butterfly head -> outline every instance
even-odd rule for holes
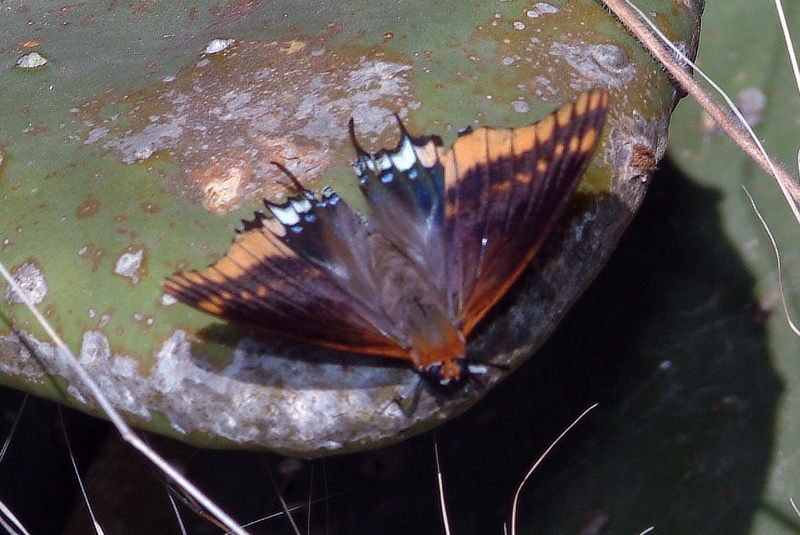
[[[436,362],[429,365],[420,372],[426,380],[440,388],[448,390],[455,388],[468,376],[469,370],[464,358],[454,358],[441,362]]]
[[[436,363],[430,365],[420,372],[424,378],[439,389],[450,393],[458,388],[467,380],[471,380],[480,384],[484,384],[480,377],[489,373],[490,368],[501,370],[505,372],[509,372],[509,367],[505,365],[488,362],[476,361],[471,360],[466,357],[452,359],[444,362]]]

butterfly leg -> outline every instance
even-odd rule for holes
[[[419,403],[422,389],[422,377],[418,374],[416,374],[416,379],[413,384],[406,389],[402,394],[397,395],[382,408],[381,412],[384,412],[391,405],[396,403],[405,416],[411,416],[415,411]]]

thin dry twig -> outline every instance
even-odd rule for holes
[[[800,186],[787,171],[768,154],[750,126],[727,94],[677,47],[660,30],[642,11],[628,0],[601,0],[614,13],[676,80],[738,145],[776,181],[796,220],[800,225],[800,210],[797,205],[800,198]],[[762,216],[749,192],[745,187],[745,192],[760,222],[768,234],[776,259],[779,288],[784,315],[795,336],[800,336],[800,329],[791,317],[786,300],[779,248],[766,222]],[[800,94],[800,73],[793,43],[784,12],[781,0],[774,0],[796,85]],[[691,76],[682,66],[688,65],[721,95],[739,123],[735,123],[728,114]],[[800,169],[800,150],[798,156],[798,169]],[[645,28],[646,23],[653,33]]]
[[[440,462],[438,447],[438,441],[434,438],[435,455],[437,478],[439,492],[441,513],[444,527],[445,535],[451,535],[450,525],[447,510],[444,491],[443,479]]]
[[[79,487],[83,500],[87,508],[88,513],[90,517],[96,534],[99,535],[106,535],[95,515],[93,507],[92,507],[81,476],[76,463],[67,431],[63,415],[63,412],[60,405],[58,405],[58,412],[62,430],[70,459]]]
[[[30,395],[26,393],[21,404],[11,428],[0,450],[0,463],[2,463],[5,458],[6,453],[10,445],[19,423],[28,399]]]
[[[191,482],[179,472],[140,438],[125,421],[108,399],[97,384],[79,362],[69,348],[30,299],[25,290],[19,286],[4,265],[0,261],[0,272],[14,292],[16,292],[31,313],[53,341],[56,346],[57,352],[74,372],[118,431],[123,439],[130,444],[206,509],[211,514],[220,520],[229,529],[238,535],[248,535],[244,529]]]
[[[653,25],[653,29],[660,37],[648,30],[643,20],[651,24],[649,20],[637,7],[626,0],[601,0],[637,38],[683,89],[687,91],[731,139],[754,161],[776,180],[797,221],[800,225],[800,186],[782,166],[766,152],[756,136],[733,103],[704,73]],[[735,123],[724,108],[714,100],[708,92],[697,83],[686,69],[685,65],[690,65],[722,94],[739,121]]]
[[[271,469],[270,470],[267,464],[267,472],[273,487],[277,495],[281,505],[283,511],[289,521],[295,535],[302,535],[295,521],[290,509],[287,504],[278,486]]]
[[[597,402],[586,409],[560,434],[540,456],[528,471],[519,485],[516,490],[512,504],[511,519],[511,535],[516,535],[516,527],[518,511],[518,504],[520,495],[524,486],[528,480],[551,451],[563,438],[567,434],[590,412],[598,406]]]
[[[798,66],[798,62],[790,32],[785,15],[785,11],[781,0],[775,0],[776,9],[779,19],[780,24],[786,47],[799,95],[800,95],[800,66]]]
[[[9,535],[31,535],[30,533],[4,502],[0,501],[0,525]]]

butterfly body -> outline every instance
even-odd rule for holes
[[[354,213],[338,195],[327,188],[318,196],[303,188],[283,204],[264,202],[274,218],[259,213],[245,224],[226,255],[204,272],[179,273],[165,281],[164,290],[190,306],[269,334],[341,350],[402,359],[435,384],[449,388],[468,375],[465,338],[508,289],[538,251],[575,192],[598,141],[608,107],[608,93],[594,89],[534,125],[515,129],[482,128],[462,134],[447,152],[437,136],[411,137],[400,121],[401,136],[396,149],[369,153],[358,144],[351,119],[349,132],[358,156],[353,164],[370,211],[366,218]]]

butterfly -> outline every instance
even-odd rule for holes
[[[397,116],[400,138],[395,149],[369,153],[358,144],[352,118],[348,130],[357,155],[353,166],[369,209],[367,216],[354,212],[330,187],[317,194],[301,186],[288,170],[297,191],[282,203],[263,201],[272,218],[259,211],[243,225],[225,256],[204,271],[178,273],[163,282],[165,292],[195,308],[268,335],[335,349],[403,360],[436,386],[449,389],[470,375],[465,339],[514,283],[539,250],[572,199],[598,143],[609,105],[609,93],[596,89],[585,92],[535,124],[519,128],[496,129],[485,127],[463,131],[447,151],[438,135],[412,137]]]

